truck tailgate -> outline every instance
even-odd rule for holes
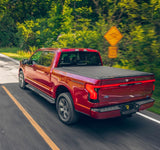
[[[152,93],[154,84],[153,85],[154,80],[154,76],[150,75],[152,76],[143,76],[129,77],[113,79],[107,80],[109,79],[103,79],[101,82],[101,87],[99,90],[99,98],[98,98],[101,104],[103,103],[106,104],[111,105],[128,102],[138,100],[150,98]]]

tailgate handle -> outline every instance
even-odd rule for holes
[[[139,82],[137,83],[125,84],[118,85],[122,87],[127,86],[138,85],[143,83]]]

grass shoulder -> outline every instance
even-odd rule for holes
[[[21,60],[27,58],[29,58],[30,57],[32,53],[30,52],[25,52],[25,51],[20,49],[20,48],[15,47],[9,48],[11,47],[6,47],[4,48],[0,48],[0,53],[1,53],[12,58],[17,60]]]

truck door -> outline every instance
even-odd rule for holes
[[[49,94],[50,96],[51,92],[52,84],[51,79],[51,75],[50,70],[51,72],[52,63],[54,56],[55,55],[53,51],[40,51],[36,52],[31,58],[32,64],[30,67],[30,71],[31,71],[29,74],[30,78],[32,81],[34,86],[47,94]]]
[[[35,82],[37,77],[36,74],[35,69],[36,71],[36,65],[39,64],[39,60],[42,53],[42,51],[38,51],[34,53],[30,59],[29,63],[26,64],[25,68],[26,76],[26,80],[31,84],[34,86],[35,86]]]

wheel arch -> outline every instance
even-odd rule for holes
[[[18,74],[21,70],[22,71],[24,75],[24,71],[23,68],[20,67],[18,71]]]
[[[55,94],[55,98],[56,100],[61,93],[66,93],[66,92],[70,93],[71,96],[73,100],[73,104],[74,102],[74,98],[73,94],[70,89],[63,85],[59,85],[56,89]]]

